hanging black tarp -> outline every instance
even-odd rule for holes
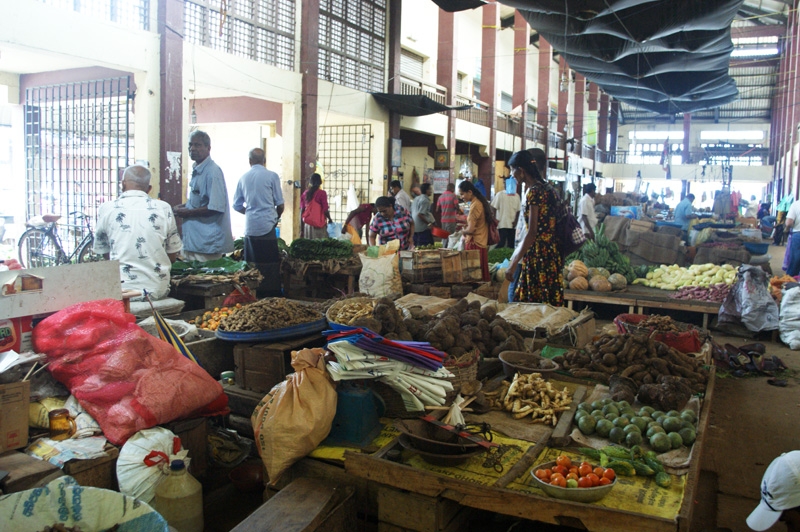
[[[439,103],[429,97],[422,95],[409,95],[382,93],[372,93],[372,95],[378,103],[390,110],[405,116],[421,116],[443,112],[451,110],[462,110],[471,108],[471,105],[467,105],[450,107]]]
[[[598,85],[609,95],[630,105],[663,114],[691,112],[721,106],[738,98],[738,90],[728,72],[731,50],[730,25],[744,0],[498,0],[504,4],[518,9],[528,23],[564,57],[570,67]],[[443,9],[450,11],[473,8],[475,2],[468,0],[433,0]]]
[[[443,10],[449,12],[456,12],[471,9],[482,6],[486,3],[482,0],[432,0]]]

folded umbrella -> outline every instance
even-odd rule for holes
[[[184,356],[199,365],[199,363],[180,337],[169,324],[154,307],[147,290],[143,290],[143,294],[150,305],[152,310],[155,323],[160,339],[171,344],[179,352]]]

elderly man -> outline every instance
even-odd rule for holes
[[[279,176],[265,167],[265,152],[259,148],[254,148],[249,153],[250,170],[240,178],[234,196],[233,209],[245,215],[244,260],[256,264],[264,279],[258,290],[258,296],[280,295],[280,257],[277,242],[276,227],[284,210],[284,205]]]
[[[419,188],[419,194],[413,199],[411,211],[415,229],[413,235],[414,245],[419,247],[433,244],[432,230],[431,229],[435,220],[434,216],[431,212],[431,201],[429,195],[431,191],[431,183],[423,183]]]
[[[174,215],[184,219],[182,226],[184,246],[183,256],[187,259],[204,262],[220,258],[223,254],[233,252],[233,240],[231,230],[230,211],[226,186],[222,170],[210,157],[210,138],[207,133],[198,130],[191,133],[189,139],[189,156],[194,162],[191,180],[189,186],[187,203],[173,207]]]
[[[162,299],[169,294],[170,268],[182,246],[171,207],[165,202],[149,197],[151,173],[145,166],[133,165],[124,170],[122,182],[122,194],[115,200],[102,204],[99,209],[93,252],[104,255],[106,259],[118,260],[120,264],[120,274],[124,289],[145,290],[151,294],[151,299]]]

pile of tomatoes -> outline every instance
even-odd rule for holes
[[[556,466],[549,468],[537,469],[534,474],[541,481],[557,486],[567,488],[585,488],[608,485],[614,481],[616,475],[614,469],[595,466],[585,461],[578,464],[565,455],[559,455],[556,460]]]

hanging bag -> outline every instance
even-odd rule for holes
[[[497,245],[500,241],[500,237],[498,227],[498,221],[493,215],[488,225],[488,246]]]
[[[326,227],[326,220],[321,203],[316,200],[316,192],[312,199],[306,206],[303,212],[302,217],[303,223],[316,228]]]
[[[579,250],[586,241],[586,237],[581,226],[579,221],[571,211],[567,202],[562,200],[557,192],[552,186],[548,184],[548,188],[552,191],[556,199],[557,203],[555,211],[556,215],[556,236],[558,240],[560,253],[563,259]]]

